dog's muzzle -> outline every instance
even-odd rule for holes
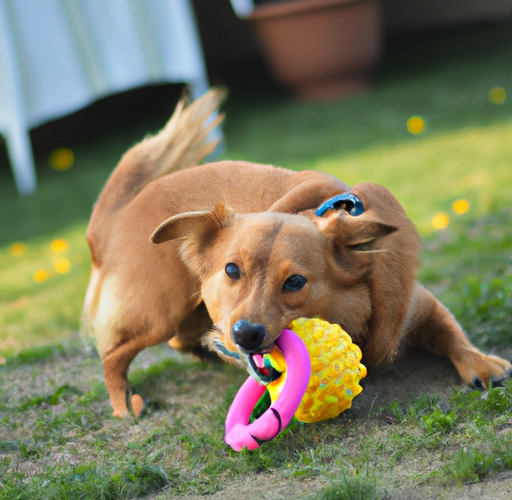
[[[240,356],[245,362],[246,367],[251,376],[261,383],[265,385],[276,379],[280,375],[269,363],[264,357],[264,354],[268,353],[273,346],[267,346],[263,347],[266,336],[266,330],[263,324],[254,324],[243,318],[234,324],[231,331],[233,341],[235,342],[239,349]]]
[[[261,324],[254,324],[244,319],[242,319],[234,324],[231,331],[232,338],[235,343],[242,351],[249,352],[255,352],[261,349],[266,336],[266,328]]]
[[[233,340],[238,347],[238,351],[232,351],[227,348],[218,337],[213,340],[213,348],[222,356],[237,360],[244,366],[251,376],[261,384],[265,385],[277,379],[282,374],[269,364],[269,361],[263,356],[271,351],[273,344],[264,346],[264,342],[266,335],[266,331],[264,326],[260,324],[253,324],[246,320],[241,320],[234,324],[231,331]]]

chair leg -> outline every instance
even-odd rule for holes
[[[7,147],[12,170],[18,192],[22,195],[30,195],[37,189],[37,183],[34,162],[32,154],[32,150],[28,130],[24,130],[20,127],[13,127],[6,135]]]

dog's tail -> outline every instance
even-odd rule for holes
[[[184,169],[198,165],[200,161],[213,151],[219,142],[219,134],[214,138],[212,131],[222,122],[223,114],[217,111],[226,94],[224,89],[214,88],[190,104],[185,96],[179,102],[170,120],[158,134],[146,138],[126,152],[107,182],[95,206],[88,229],[87,237],[94,261],[96,256],[95,250],[114,219],[114,213],[128,203],[149,183],[176,170]]]
[[[224,99],[226,92],[222,89],[212,89],[201,97],[189,104],[187,98],[183,97],[179,102],[171,118],[162,130],[154,136],[148,137],[130,149],[123,157],[107,183],[101,197],[108,197],[110,203],[117,207],[121,206],[128,202],[150,182],[174,171],[195,166],[204,158],[214,150],[218,143],[218,139],[212,139],[210,132],[223,120],[223,114],[215,113]]]
[[[223,114],[215,114],[222,102],[226,93],[223,89],[216,88],[211,90],[201,97],[189,104],[186,97],[182,98],[178,103],[172,116],[166,125],[156,136],[147,138],[137,146],[143,151],[144,161],[148,162],[152,167],[148,174],[147,183],[157,179],[176,170],[188,168],[196,165],[204,158],[214,150],[218,143],[218,138],[212,138],[210,132],[219,125],[223,118]]]

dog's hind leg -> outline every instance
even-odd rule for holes
[[[114,416],[121,418],[129,414],[126,399],[128,387],[127,374],[130,363],[140,351],[146,348],[167,341],[171,335],[163,325],[156,327],[150,324],[148,319],[141,319],[140,310],[133,307],[122,307],[122,303],[119,297],[121,287],[115,275],[103,277],[99,268],[94,267],[88,291],[83,314],[83,325],[95,333],[97,341],[97,346],[103,365],[105,384],[112,404]],[[142,401],[140,397],[137,404],[132,404],[132,409],[136,415],[142,411]]]
[[[103,365],[105,384],[112,404],[114,416],[120,418],[127,416],[129,412],[127,404],[127,395],[129,388],[127,375],[130,364],[138,353],[148,347],[154,346],[166,341],[171,337],[170,345],[183,352],[189,353],[201,359],[218,359],[214,353],[205,350],[201,344],[201,340],[204,335],[212,326],[211,320],[202,302],[186,315],[184,311],[184,318],[178,322],[178,327],[171,332],[170,325],[161,324],[152,326],[142,322],[136,329],[135,325],[129,330],[124,327],[108,325],[100,338],[105,339],[116,339],[115,343],[108,344],[104,342],[98,345],[105,348],[101,353]],[[137,417],[143,407],[142,398],[134,393],[130,400],[133,412]]]
[[[141,335],[116,346],[106,353],[103,359],[103,366],[105,383],[110,399],[113,410],[113,416],[120,418],[128,416],[127,398],[128,384],[127,374],[129,365],[138,353],[147,346],[141,344]],[[138,414],[142,409],[134,409],[134,413]]]
[[[414,295],[415,310],[406,340],[440,355],[448,357],[454,364],[464,382],[468,385],[481,389],[486,389],[492,386],[500,385],[504,380],[512,376],[512,365],[507,361],[497,356],[485,354],[473,346],[460,326],[448,310],[433,296],[425,289],[417,284]]]

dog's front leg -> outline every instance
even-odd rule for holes
[[[481,389],[486,389],[493,385],[499,385],[512,375],[512,365],[507,361],[499,357],[485,354],[472,345],[461,327],[452,315],[433,295],[420,285],[418,283],[414,291],[412,305],[414,309],[408,329],[406,341],[410,341],[439,355],[446,356],[453,362],[465,384]]]

